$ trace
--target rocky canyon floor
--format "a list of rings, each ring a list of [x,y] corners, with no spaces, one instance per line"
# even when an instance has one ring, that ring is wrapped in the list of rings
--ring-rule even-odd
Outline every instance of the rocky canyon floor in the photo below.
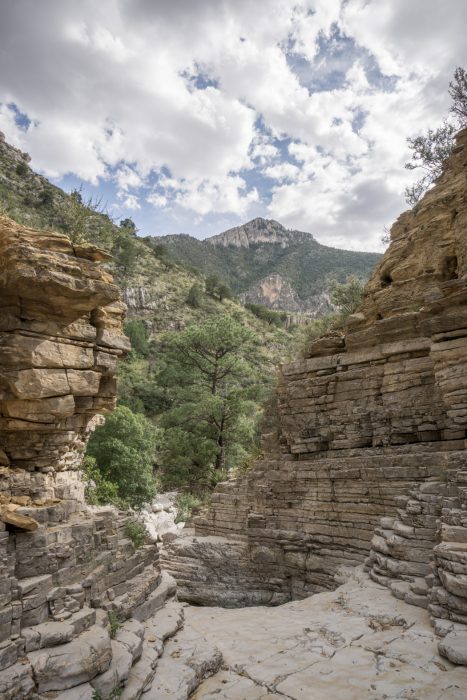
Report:
[[[453,665],[437,653],[438,641],[425,610],[409,605],[393,597],[389,590],[377,585],[357,568],[348,581],[333,592],[320,594],[274,608],[262,607],[235,609],[181,606],[177,613],[184,619],[181,627],[166,644],[152,687],[142,696],[151,700],[181,700],[189,697],[193,700],[277,700],[287,698],[293,700],[386,700],[403,698],[409,700],[464,700],[467,696],[467,668]],[[198,686],[203,675],[209,676]]]

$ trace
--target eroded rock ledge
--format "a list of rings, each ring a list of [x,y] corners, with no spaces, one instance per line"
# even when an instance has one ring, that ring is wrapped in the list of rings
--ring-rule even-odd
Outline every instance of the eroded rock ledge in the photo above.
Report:
[[[467,304],[467,130],[462,131],[438,183],[412,211],[402,214],[391,229],[391,244],[368,282],[361,307],[349,320],[344,333],[334,333],[311,344],[309,358],[281,367],[278,397],[278,433],[265,436],[264,455],[244,477],[218,485],[209,505],[194,521],[195,533],[169,544],[165,565],[178,580],[180,595],[191,602],[229,606],[282,603],[336,587],[335,576],[339,566],[366,563],[372,578],[409,603],[428,608],[432,618],[446,621],[437,628],[445,634],[455,624],[467,624]]]

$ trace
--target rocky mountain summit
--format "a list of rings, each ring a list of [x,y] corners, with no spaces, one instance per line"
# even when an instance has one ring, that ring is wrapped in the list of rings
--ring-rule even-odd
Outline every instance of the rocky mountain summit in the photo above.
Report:
[[[298,244],[314,240],[312,234],[304,232],[286,229],[283,225],[276,221],[258,217],[243,225],[227,230],[224,232],[206,239],[209,244],[213,245],[226,247],[231,246],[239,248],[251,248],[263,243],[277,245],[284,248],[294,243]]]

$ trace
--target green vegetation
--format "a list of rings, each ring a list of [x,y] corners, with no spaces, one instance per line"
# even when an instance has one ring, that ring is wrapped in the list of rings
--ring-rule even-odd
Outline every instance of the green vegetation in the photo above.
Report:
[[[145,325],[140,319],[130,319],[124,326],[124,331],[131,343],[132,351],[141,356],[146,357],[149,352],[149,335]]]
[[[193,308],[200,308],[202,304],[203,292],[202,288],[199,284],[195,283],[190,289],[187,298],[187,304]]]
[[[261,305],[246,302],[245,307],[250,311],[258,318],[264,321],[269,325],[274,325],[278,327],[286,327],[288,321],[289,315],[287,312],[282,312],[273,310]]]
[[[106,482],[110,482],[117,486],[117,497],[123,503],[134,508],[140,508],[155,496],[155,484],[153,476],[153,470],[155,443],[155,430],[150,421],[141,414],[135,414],[128,408],[120,405],[114,412],[108,415],[105,424],[95,430],[89,442],[87,454],[94,458],[96,467]]]
[[[337,308],[337,313],[314,319],[305,325],[301,327],[297,333],[293,344],[298,354],[302,357],[308,357],[309,346],[312,341],[332,331],[343,329],[348,316],[356,311],[361,301],[364,289],[363,281],[351,275],[342,285],[334,279],[330,284],[331,296],[331,301]]]
[[[202,499],[191,493],[181,492],[177,496],[175,503],[178,512],[175,521],[176,523],[181,522],[186,522],[191,517],[192,511],[200,507],[203,503]]]
[[[456,67],[453,79],[449,84],[449,94],[452,101],[448,117],[441,126],[435,129],[429,129],[425,134],[406,139],[412,151],[411,160],[404,165],[408,170],[421,169],[425,172],[420,179],[412,186],[405,189],[406,201],[413,207],[437,178],[441,175],[444,162],[452,150],[455,134],[467,125],[467,72],[461,67]]]
[[[121,624],[115,611],[111,610],[108,613],[108,617],[110,632],[110,636],[113,640],[115,638],[118,631],[121,627]]]
[[[123,692],[123,687],[117,686],[104,698],[99,690],[94,690],[92,694],[92,700],[118,700],[121,696]]]
[[[121,504],[117,484],[105,478],[100,470],[97,466],[96,461],[93,457],[86,455],[83,461],[82,467],[85,483],[85,491],[86,501],[92,505],[98,505],[113,504],[117,506]]]
[[[141,548],[145,543],[147,531],[143,523],[136,520],[130,520],[125,525],[125,532],[127,536],[132,542],[136,549]]]
[[[330,286],[332,303],[338,308],[341,322],[345,321],[348,316],[355,312],[361,301],[364,288],[364,283],[359,279],[353,275],[348,277],[345,283],[341,285],[338,281],[333,281]]]
[[[217,274],[211,274],[206,278],[205,285],[205,290],[208,295],[212,297],[217,299],[222,302],[224,298],[225,299],[231,299],[233,295],[230,289],[220,278]]]

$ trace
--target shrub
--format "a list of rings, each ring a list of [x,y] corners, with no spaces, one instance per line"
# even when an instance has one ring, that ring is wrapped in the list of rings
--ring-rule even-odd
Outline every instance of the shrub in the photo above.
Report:
[[[29,170],[28,167],[24,161],[20,161],[16,167],[15,172],[16,170],[16,174],[20,177],[24,177],[27,175]]]
[[[44,206],[45,207],[50,206],[53,202],[53,193],[51,189],[47,188],[45,188],[40,192],[39,197],[39,202],[40,206]]]
[[[132,542],[135,548],[138,549],[142,547],[145,543],[147,532],[146,528],[143,523],[135,520],[130,520],[125,525],[125,532],[128,537]]]
[[[203,502],[201,498],[191,493],[182,493],[177,494],[175,501],[175,506],[177,509],[177,514],[175,520],[176,523],[188,521],[194,508],[198,508]]]
[[[281,312],[270,309],[262,305],[251,303],[246,303],[245,307],[259,319],[271,325],[279,327],[285,327],[287,324],[288,314],[285,312]]]
[[[355,312],[361,301],[364,288],[364,285],[362,281],[353,275],[352,275],[347,278],[345,283],[341,284],[336,281],[333,281],[330,286],[331,296],[332,303],[338,307],[341,315],[345,318]]]
[[[198,308],[201,306],[202,296],[203,292],[199,284],[194,284],[190,289],[187,298],[186,303],[193,308]]]

